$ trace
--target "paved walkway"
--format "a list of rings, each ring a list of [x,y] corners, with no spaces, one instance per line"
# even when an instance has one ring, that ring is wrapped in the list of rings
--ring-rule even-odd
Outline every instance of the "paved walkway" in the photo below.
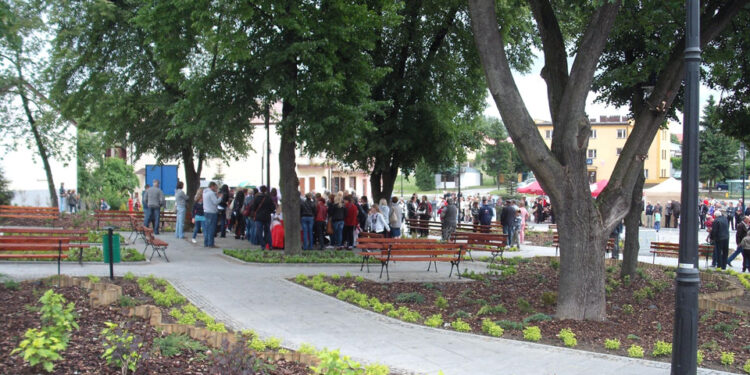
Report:
[[[669,374],[669,364],[496,338],[467,334],[404,323],[354,306],[287,281],[298,273],[351,273],[377,280],[378,272],[359,273],[359,267],[351,265],[258,265],[241,263],[223,256],[220,250],[203,248],[165,234],[158,237],[169,241],[170,264],[158,258],[149,264],[115,265],[116,276],[129,271],[142,276],[153,274],[168,279],[182,293],[198,306],[235,329],[252,328],[263,336],[283,337],[285,346],[294,348],[303,343],[310,343],[318,347],[340,348],[342,352],[362,361],[383,363],[402,373],[435,374],[442,369],[446,375],[517,374]],[[443,266],[438,273],[424,272],[422,265],[403,263],[392,268],[391,280],[428,281],[446,281],[448,268]],[[18,264],[0,263],[0,273],[19,279],[43,277],[57,272],[53,264]],[[61,269],[66,274],[108,276],[108,266],[101,264],[66,264]],[[554,249],[526,246],[519,256],[554,255]],[[216,244],[223,247],[245,247],[244,243],[233,239],[219,239]],[[702,370],[700,374],[720,374],[720,371]],[[478,264],[466,263],[471,268],[481,270]]]

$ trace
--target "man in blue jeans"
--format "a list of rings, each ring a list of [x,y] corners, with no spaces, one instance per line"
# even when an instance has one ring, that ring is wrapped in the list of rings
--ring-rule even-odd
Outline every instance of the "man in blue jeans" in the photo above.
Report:
[[[313,202],[311,193],[306,193],[305,198],[301,200],[300,205],[301,224],[303,232],[303,250],[311,250],[313,242],[313,231],[314,217],[316,212],[316,208]]]
[[[165,206],[165,197],[162,191],[159,187],[159,180],[153,180],[153,186],[147,190],[144,195],[144,209],[147,210],[148,218],[145,226],[148,227],[149,222],[153,222],[153,226],[154,234],[159,235],[159,221],[160,209]]]
[[[215,182],[211,181],[208,188],[203,190],[203,206],[205,219],[204,228],[204,247],[214,248],[214,235],[215,234],[218,216],[218,206],[220,199],[217,194],[218,186]]]
[[[272,246],[271,234],[270,229],[271,215],[275,210],[275,205],[268,193],[266,186],[260,186],[260,194],[256,194],[250,211],[254,213],[254,217],[256,228],[256,237],[259,244],[263,250]]]

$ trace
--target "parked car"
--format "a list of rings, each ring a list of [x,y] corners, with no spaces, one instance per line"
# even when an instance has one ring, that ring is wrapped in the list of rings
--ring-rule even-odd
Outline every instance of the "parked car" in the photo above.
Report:
[[[727,182],[717,182],[715,186],[715,189],[719,191],[727,191],[729,187]]]

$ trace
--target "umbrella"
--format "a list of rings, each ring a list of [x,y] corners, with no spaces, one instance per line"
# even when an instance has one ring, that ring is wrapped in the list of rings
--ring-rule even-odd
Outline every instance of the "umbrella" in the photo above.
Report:
[[[593,197],[598,197],[598,196],[608,184],[608,180],[600,180],[595,183],[590,185],[591,192]]]
[[[538,181],[535,181],[527,186],[522,188],[517,189],[518,192],[524,194],[543,195],[545,194]]]

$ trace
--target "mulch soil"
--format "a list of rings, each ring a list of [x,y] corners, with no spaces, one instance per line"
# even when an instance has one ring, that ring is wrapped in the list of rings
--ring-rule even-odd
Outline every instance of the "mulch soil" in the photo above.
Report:
[[[355,289],[359,292],[376,297],[383,303],[388,302],[417,311],[425,318],[441,313],[446,325],[459,317],[472,326],[472,333],[482,334],[481,322],[484,317],[496,321],[522,322],[526,318],[540,312],[553,318],[556,304],[543,301],[542,294],[557,291],[558,273],[549,258],[539,258],[529,262],[521,262],[515,266],[517,273],[507,276],[491,277],[484,281],[429,283],[390,282],[380,283],[371,281],[355,282],[351,279],[342,278],[338,280],[326,279],[330,283]],[[644,348],[647,359],[670,361],[672,356],[654,358],[651,354],[656,340],[671,342],[674,310],[674,280],[669,269],[641,269],[636,277],[627,285],[613,286],[607,298],[607,321],[548,320],[528,322],[525,326],[538,326],[542,333],[541,343],[563,347],[562,341],[556,336],[562,328],[570,328],[576,335],[578,342],[577,349],[627,356],[627,350],[633,343]],[[750,357],[750,318],[746,315],[712,311],[700,311],[699,334],[699,347],[704,354],[703,367],[742,372],[742,366]],[[731,280],[702,283],[700,294],[726,290]],[[423,303],[397,303],[399,293],[420,293],[425,298]],[[493,306],[502,304],[508,312],[478,316],[479,309],[486,304]],[[719,361],[722,351],[735,353],[735,366],[725,368]],[[633,292],[649,286],[654,292],[652,296],[636,302]],[[619,279],[619,267],[609,267],[608,272],[608,285],[614,285]],[[505,328],[504,338],[523,340],[522,331]],[[604,350],[604,340],[620,339],[620,350]],[[442,310],[434,305],[438,295],[448,300],[448,307]],[[739,304],[750,301],[748,292],[738,300]],[[530,309],[521,310],[522,299],[530,303]],[[633,305],[632,313],[622,307],[626,305]],[[659,293],[653,285],[663,288]]]
[[[552,246],[553,241],[553,237],[556,232],[552,231],[530,231],[526,230],[524,239],[529,245],[538,246]]]
[[[89,307],[88,291],[78,287],[54,288],[69,301],[75,304],[79,329],[72,332],[67,350],[62,353],[63,360],[55,362],[54,374],[120,374],[119,369],[108,367],[102,356],[103,350],[100,334],[106,321],[122,323],[129,322],[128,330],[143,339],[144,345],[140,353],[150,353],[147,359],[141,361],[135,374],[211,374],[211,364],[205,353],[186,351],[179,355],[168,357],[161,356],[152,341],[162,335],[143,319],[126,317],[117,305],[94,309]],[[32,368],[18,355],[10,355],[11,351],[18,345],[27,329],[40,326],[39,298],[52,285],[45,281],[21,282],[17,290],[9,289],[0,283],[0,314],[3,318],[0,322],[0,352],[0,374],[35,374],[44,373],[40,367]],[[282,375],[310,374],[306,365],[283,361],[273,362],[275,369],[269,374]],[[128,295],[143,303],[152,303],[151,298],[141,292],[135,282],[117,278],[116,283],[122,286],[124,295]]]

